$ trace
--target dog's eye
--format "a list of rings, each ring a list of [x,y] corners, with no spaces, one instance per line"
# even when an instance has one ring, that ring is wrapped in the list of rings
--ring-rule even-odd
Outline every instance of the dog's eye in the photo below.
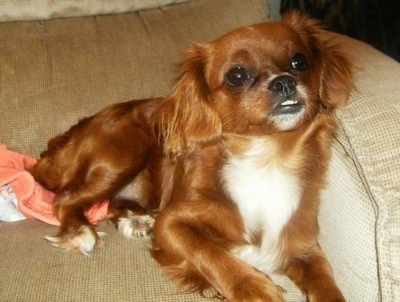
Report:
[[[234,87],[240,87],[244,85],[251,77],[250,73],[245,67],[241,66],[236,66],[227,73],[227,79],[229,86]]]
[[[308,66],[307,58],[303,54],[299,53],[296,53],[293,57],[291,63],[292,68],[296,70],[305,70]]]

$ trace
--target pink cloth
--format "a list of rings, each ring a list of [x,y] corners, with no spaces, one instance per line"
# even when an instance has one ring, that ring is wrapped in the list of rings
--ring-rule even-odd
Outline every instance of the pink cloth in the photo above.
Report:
[[[16,201],[19,212],[22,214],[21,219],[24,217],[30,219],[34,218],[53,225],[59,225],[60,223],[53,211],[53,203],[55,195],[54,193],[43,188],[39,183],[35,181],[33,177],[26,169],[32,167],[36,162],[36,160],[27,156],[7,150],[6,145],[0,145],[0,193],[3,197],[0,208],[7,206],[5,200],[12,202],[13,196]],[[106,218],[108,210],[108,200],[95,205],[87,211],[86,216],[92,224],[96,224],[100,221]],[[17,218],[13,220],[21,220]],[[7,196],[10,198],[3,198]]]

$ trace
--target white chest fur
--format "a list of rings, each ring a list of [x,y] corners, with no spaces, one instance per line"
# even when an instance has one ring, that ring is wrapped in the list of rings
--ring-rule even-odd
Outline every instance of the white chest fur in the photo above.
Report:
[[[223,177],[226,182],[225,188],[238,207],[243,219],[246,233],[246,239],[251,243],[253,235],[261,232],[262,236],[261,246],[248,245],[236,248],[232,252],[238,257],[261,270],[267,273],[273,272],[279,264],[279,257],[282,246],[278,241],[282,230],[285,226],[298,206],[301,192],[301,188],[298,178],[285,167],[277,158],[278,148],[275,143],[264,138],[254,138],[244,153],[230,156],[223,170]]]

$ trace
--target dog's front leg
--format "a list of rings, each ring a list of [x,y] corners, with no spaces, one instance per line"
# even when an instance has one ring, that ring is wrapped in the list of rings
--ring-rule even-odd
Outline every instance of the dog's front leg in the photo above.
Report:
[[[319,245],[315,245],[305,254],[297,258],[289,264],[285,271],[286,275],[294,281],[307,295],[310,302],[317,302],[321,301],[332,302],[339,302],[346,301],[336,284],[333,275],[330,265]]]
[[[190,276],[192,280],[204,280],[228,300],[234,302],[244,301],[248,302],[259,301],[284,301],[282,293],[267,276],[235,257],[226,250],[199,228],[184,222],[171,221],[170,217],[161,214],[158,218],[154,231],[155,240],[154,242],[153,257],[171,273],[171,275],[181,281]],[[191,288],[198,288],[197,284],[184,284]],[[194,274],[199,277],[193,278]]]
[[[88,255],[90,254],[96,245],[102,245],[101,237],[105,234],[102,232],[96,232],[94,227],[88,220],[85,214],[85,202],[78,198],[73,198],[70,194],[66,193],[61,196],[57,196],[54,206],[55,212],[60,222],[60,226],[58,236],[54,237],[52,236],[45,236],[45,239],[51,242],[52,245],[59,247],[65,250],[72,250]]]

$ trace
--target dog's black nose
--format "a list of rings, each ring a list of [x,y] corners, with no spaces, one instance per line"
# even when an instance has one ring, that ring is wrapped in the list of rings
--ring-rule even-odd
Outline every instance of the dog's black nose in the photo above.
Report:
[[[277,77],[269,84],[268,89],[279,94],[280,95],[286,98],[287,98],[294,94],[296,90],[296,81],[290,76],[286,75],[282,75]]]

